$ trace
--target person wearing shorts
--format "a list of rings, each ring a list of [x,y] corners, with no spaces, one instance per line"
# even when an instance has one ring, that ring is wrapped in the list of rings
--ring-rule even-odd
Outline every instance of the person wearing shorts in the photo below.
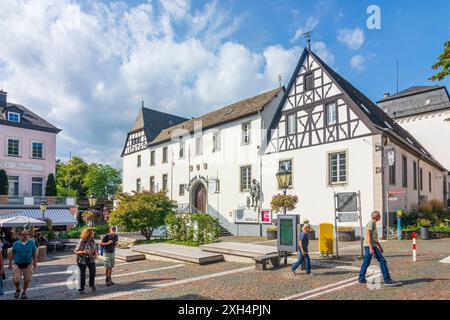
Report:
[[[100,244],[103,247],[105,254],[106,280],[106,286],[110,286],[116,284],[112,280],[112,270],[115,265],[115,248],[118,242],[118,236],[116,233],[117,229],[114,225],[110,229],[110,233],[105,236],[102,240]]]
[[[33,268],[36,268],[37,264],[37,250],[35,242],[29,238],[29,230],[23,230],[21,234],[21,239],[18,240],[13,244],[10,258],[8,268],[10,269],[14,269],[13,279],[16,289],[14,296],[16,299],[19,298],[20,294],[22,299],[27,299],[27,291],[29,284],[32,280]],[[21,295],[20,284],[22,277],[24,279],[23,290]]]

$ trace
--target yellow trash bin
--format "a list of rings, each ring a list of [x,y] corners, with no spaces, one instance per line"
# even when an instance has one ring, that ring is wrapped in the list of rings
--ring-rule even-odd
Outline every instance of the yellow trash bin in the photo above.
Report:
[[[319,224],[319,252],[323,255],[332,255],[333,253],[333,224],[331,223],[323,223]]]

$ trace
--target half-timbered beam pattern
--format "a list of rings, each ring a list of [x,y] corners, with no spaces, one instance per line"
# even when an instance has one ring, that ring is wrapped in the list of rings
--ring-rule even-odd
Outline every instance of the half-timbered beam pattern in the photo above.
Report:
[[[272,152],[292,150],[350,139],[369,134],[370,132],[354,112],[348,102],[346,95],[341,91],[336,83],[332,80],[321,66],[308,54],[299,72],[296,76],[294,84],[289,92],[285,103],[281,110],[281,117],[267,151]],[[287,117],[295,113],[296,123],[295,128],[296,132],[288,134],[287,129]],[[314,84],[312,90],[305,90],[309,85],[305,85],[305,75],[312,75]],[[334,104],[335,112],[333,115],[333,121],[328,121],[327,108],[328,104]]]

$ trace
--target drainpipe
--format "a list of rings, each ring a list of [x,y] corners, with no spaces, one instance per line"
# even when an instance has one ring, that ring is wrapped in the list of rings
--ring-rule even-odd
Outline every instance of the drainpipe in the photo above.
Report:
[[[260,170],[259,168],[260,176],[260,190],[261,192],[259,202],[260,200],[260,205],[262,202],[262,192],[263,188],[262,175],[262,151],[263,135],[264,121],[262,117],[261,110],[258,110],[258,115],[260,118],[260,136],[259,155],[259,160]],[[260,237],[264,236],[263,235],[262,228],[262,222],[259,223],[260,227]],[[260,212],[258,212],[258,220],[259,218]]]
[[[418,183],[417,189],[418,191],[418,204],[420,204],[420,200],[421,192],[420,194],[421,184],[424,184],[423,183],[423,175],[421,178],[420,171],[420,162],[423,158],[421,155],[418,159],[417,171]],[[421,182],[422,180],[422,183]]]

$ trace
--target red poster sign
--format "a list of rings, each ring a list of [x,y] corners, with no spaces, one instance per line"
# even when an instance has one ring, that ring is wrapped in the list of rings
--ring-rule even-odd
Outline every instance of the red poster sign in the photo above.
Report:
[[[271,211],[269,210],[261,210],[261,222],[264,223],[271,224],[272,222],[271,215]]]

